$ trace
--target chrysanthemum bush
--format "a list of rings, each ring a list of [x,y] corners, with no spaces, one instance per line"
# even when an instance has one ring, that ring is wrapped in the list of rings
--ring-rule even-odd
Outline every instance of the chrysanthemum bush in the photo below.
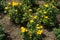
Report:
[[[20,2],[10,2],[9,1],[8,6],[5,7],[5,12],[7,12],[10,16],[13,21],[15,21],[15,23],[20,24],[18,23],[22,23],[28,20],[29,16],[32,12],[32,10],[29,5],[28,7],[27,4],[24,4]],[[27,17],[27,15],[28,15],[28,16]]]
[[[21,30],[20,34],[21,34],[24,40],[37,40],[42,38],[43,29],[42,31],[43,27],[44,26],[40,25],[40,24],[37,18],[39,17],[35,14],[34,16],[33,14],[33,10],[31,9],[31,5],[27,6],[29,5],[22,3],[24,2],[16,2],[12,1],[14,2],[8,2],[6,7],[5,8],[5,12],[9,14],[10,18],[14,21],[15,21],[15,23],[19,24],[23,23],[27,21],[27,24],[25,24],[26,26],[23,25],[20,30]],[[36,22],[35,23],[35,21],[36,21]]]
[[[45,25],[50,26],[55,26],[56,22],[57,18],[56,20],[56,15],[58,14],[58,10],[52,2],[50,3],[44,3],[43,5],[39,5],[41,6],[37,9],[37,13],[36,14],[41,18],[39,18],[41,22]]]
[[[26,28],[23,26],[21,28],[21,33],[20,33],[23,39],[26,40],[41,40],[43,32],[42,28],[43,30],[43,26],[39,24],[35,24],[37,25]]]

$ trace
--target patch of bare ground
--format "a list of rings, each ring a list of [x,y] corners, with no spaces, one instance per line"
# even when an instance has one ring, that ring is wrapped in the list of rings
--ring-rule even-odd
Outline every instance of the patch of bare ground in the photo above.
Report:
[[[19,33],[20,31],[20,30],[19,26],[17,26],[11,23],[9,17],[8,16],[4,16],[0,21],[0,23],[4,26],[3,29],[4,27],[4,32],[5,32],[8,38],[4,39],[7,40],[22,40]]]
[[[56,40],[56,38],[53,32],[54,31],[49,31],[45,29],[44,28],[44,32],[45,38],[44,36],[43,40]]]

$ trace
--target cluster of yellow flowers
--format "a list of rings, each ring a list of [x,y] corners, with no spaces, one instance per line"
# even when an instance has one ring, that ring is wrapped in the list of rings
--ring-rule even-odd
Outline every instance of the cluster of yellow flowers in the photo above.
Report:
[[[14,7],[14,6],[18,6],[20,4],[17,2],[11,2],[13,3],[9,2],[8,1],[8,5],[11,5]],[[8,6],[4,8],[5,10],[9,9],[9,7]]]
[[[23,3],[19,2],[11,1],[13,2],[9,2],[6,4],[11,5],[14,7],[14,6],[23,5],[21,4]]]
[[[26,28],[22,27],[21,28],[21,32],[23,33],[28,31]]]
[[[40,35],[43,33],[43,30],[40,30],[44,27],[41,25],[37,24],[36,27],[38,30],[37,29],[37,34]]]
[[[39,17],[36,15],[32,16],[31,14],[30,16],[31,18],[36,19]]]
[[[43,28],[43,26],[38,24],[36,24],[36,28],[39,29]]]
[[[17,2],[12,2],[12,6],[18,6],[19,3]]]
[[[37,33],[39,35],[41,35],[43,32],[43,30],[38,30]]]
[[[28,31],[27,28],[21,27],[21,29],[20,29],[22,33],[27,32],[28,32],[28,33],[31,37],[32,35],[33,31],[32,33],[33,29],[31,32],[28,28]],[[40,26],[38,27],[39,24],[37,24],[36,28],[38,29],[36,33],[37,35],[41,35],[43,32],[43,30],[41,30],[43,27],[44,26]]]

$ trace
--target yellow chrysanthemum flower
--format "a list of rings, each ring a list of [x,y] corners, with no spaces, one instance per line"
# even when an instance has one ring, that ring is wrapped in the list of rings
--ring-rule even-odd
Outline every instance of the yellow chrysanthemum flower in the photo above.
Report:
[[[34,18],[32,17],[34,16],[30,15],[31,18]]]
[[[37,16],[33,16],[34,19],[37,19]]]
[[[52,8],[56,8],[53,4],[52,7]]]
[[[30,20],[30,23],[33,23],[34,21],[35,20]]]
[[[45,8],[46,7],[50,6],[48,4],[44,4]]]
[[[10,8],[8,7],[3,8],[6,9],[6,10]]]
[[[11,5],[11,2],[8,2],[8,5]]]
[[[29,9],[29,11],[32,11],[32,9]]]
[[[41,28],[43,28],[42,24],[40,27]]]
[[[36,29],[40,29],[39,25],[38,27],[37,25]]]
[[[19,3],[17,2],[12,2],[12,6],[18,6]]]
[[[40,26],[36,26],[37,30],[38,29],[44,28],[43,27],[41,24]]]
[[[39,24],[36,24],[36,26],[39,26]]]
[[[21,28],[21,32],[23,33],[28,31],[26,28],[22,27]]]
[[[44,18],[48,18],[48,16],[44,16]]]
[[[42,13],[47,14],[47,12],[45,11]]]
[[[43,32],[43,30],[38,30],[37,33],[37,35],[41,35]]]

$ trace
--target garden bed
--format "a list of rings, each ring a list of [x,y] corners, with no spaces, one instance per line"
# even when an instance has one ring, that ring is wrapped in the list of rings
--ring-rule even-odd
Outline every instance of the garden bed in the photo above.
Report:
[[[0,25],[1,23],[3,27],[3,31],[5,35],[3,40],[57,40],[58,39],[59,40],[60,31],[58,30],[55,29],[60,29],[60,16],[59,12],[60,14],[59,10],[60,10],[58,6],[57,8],[57,3],[56,5],[57,1],[55,2],[56,1],[51,1],[47,0],[49,1],[44,0],[46,1],[42,1],[32,0],[34,1],[30,0],[29,1],[27,0],[26,1],[22,0],[24,1],[20,0],[19,2],[15,2],[16,0],[15,1],[7,2],[6,1],[7,4],[6,5],[4,4],[3,6],[3,2],[5,3],[5,1],[3,1],[2,3],[3,7],[0,6],[2,8],[4,9],[0,9],[1,10],[0,15]],[[58,5],[59,6],[59,3]]]
[[[4,31],[6,35],[5,39],[3,40],[21,40],[23,39],[19,36],[19,32],[20,30],[19,25],[16,25],[12,23],[7,15],[4,15],[4,18],[3,15],[2,16],[1,14],[2,18],[0,21],[1,23],[4,27]],[[42,34],[44,34],[42,39],[45,40],[56,40],[55,36],[53,32],[54,31],[49,31],[46,29],[44,29],[44,33]],[[49,30],[50,30],[50,29],[49,28]]]

